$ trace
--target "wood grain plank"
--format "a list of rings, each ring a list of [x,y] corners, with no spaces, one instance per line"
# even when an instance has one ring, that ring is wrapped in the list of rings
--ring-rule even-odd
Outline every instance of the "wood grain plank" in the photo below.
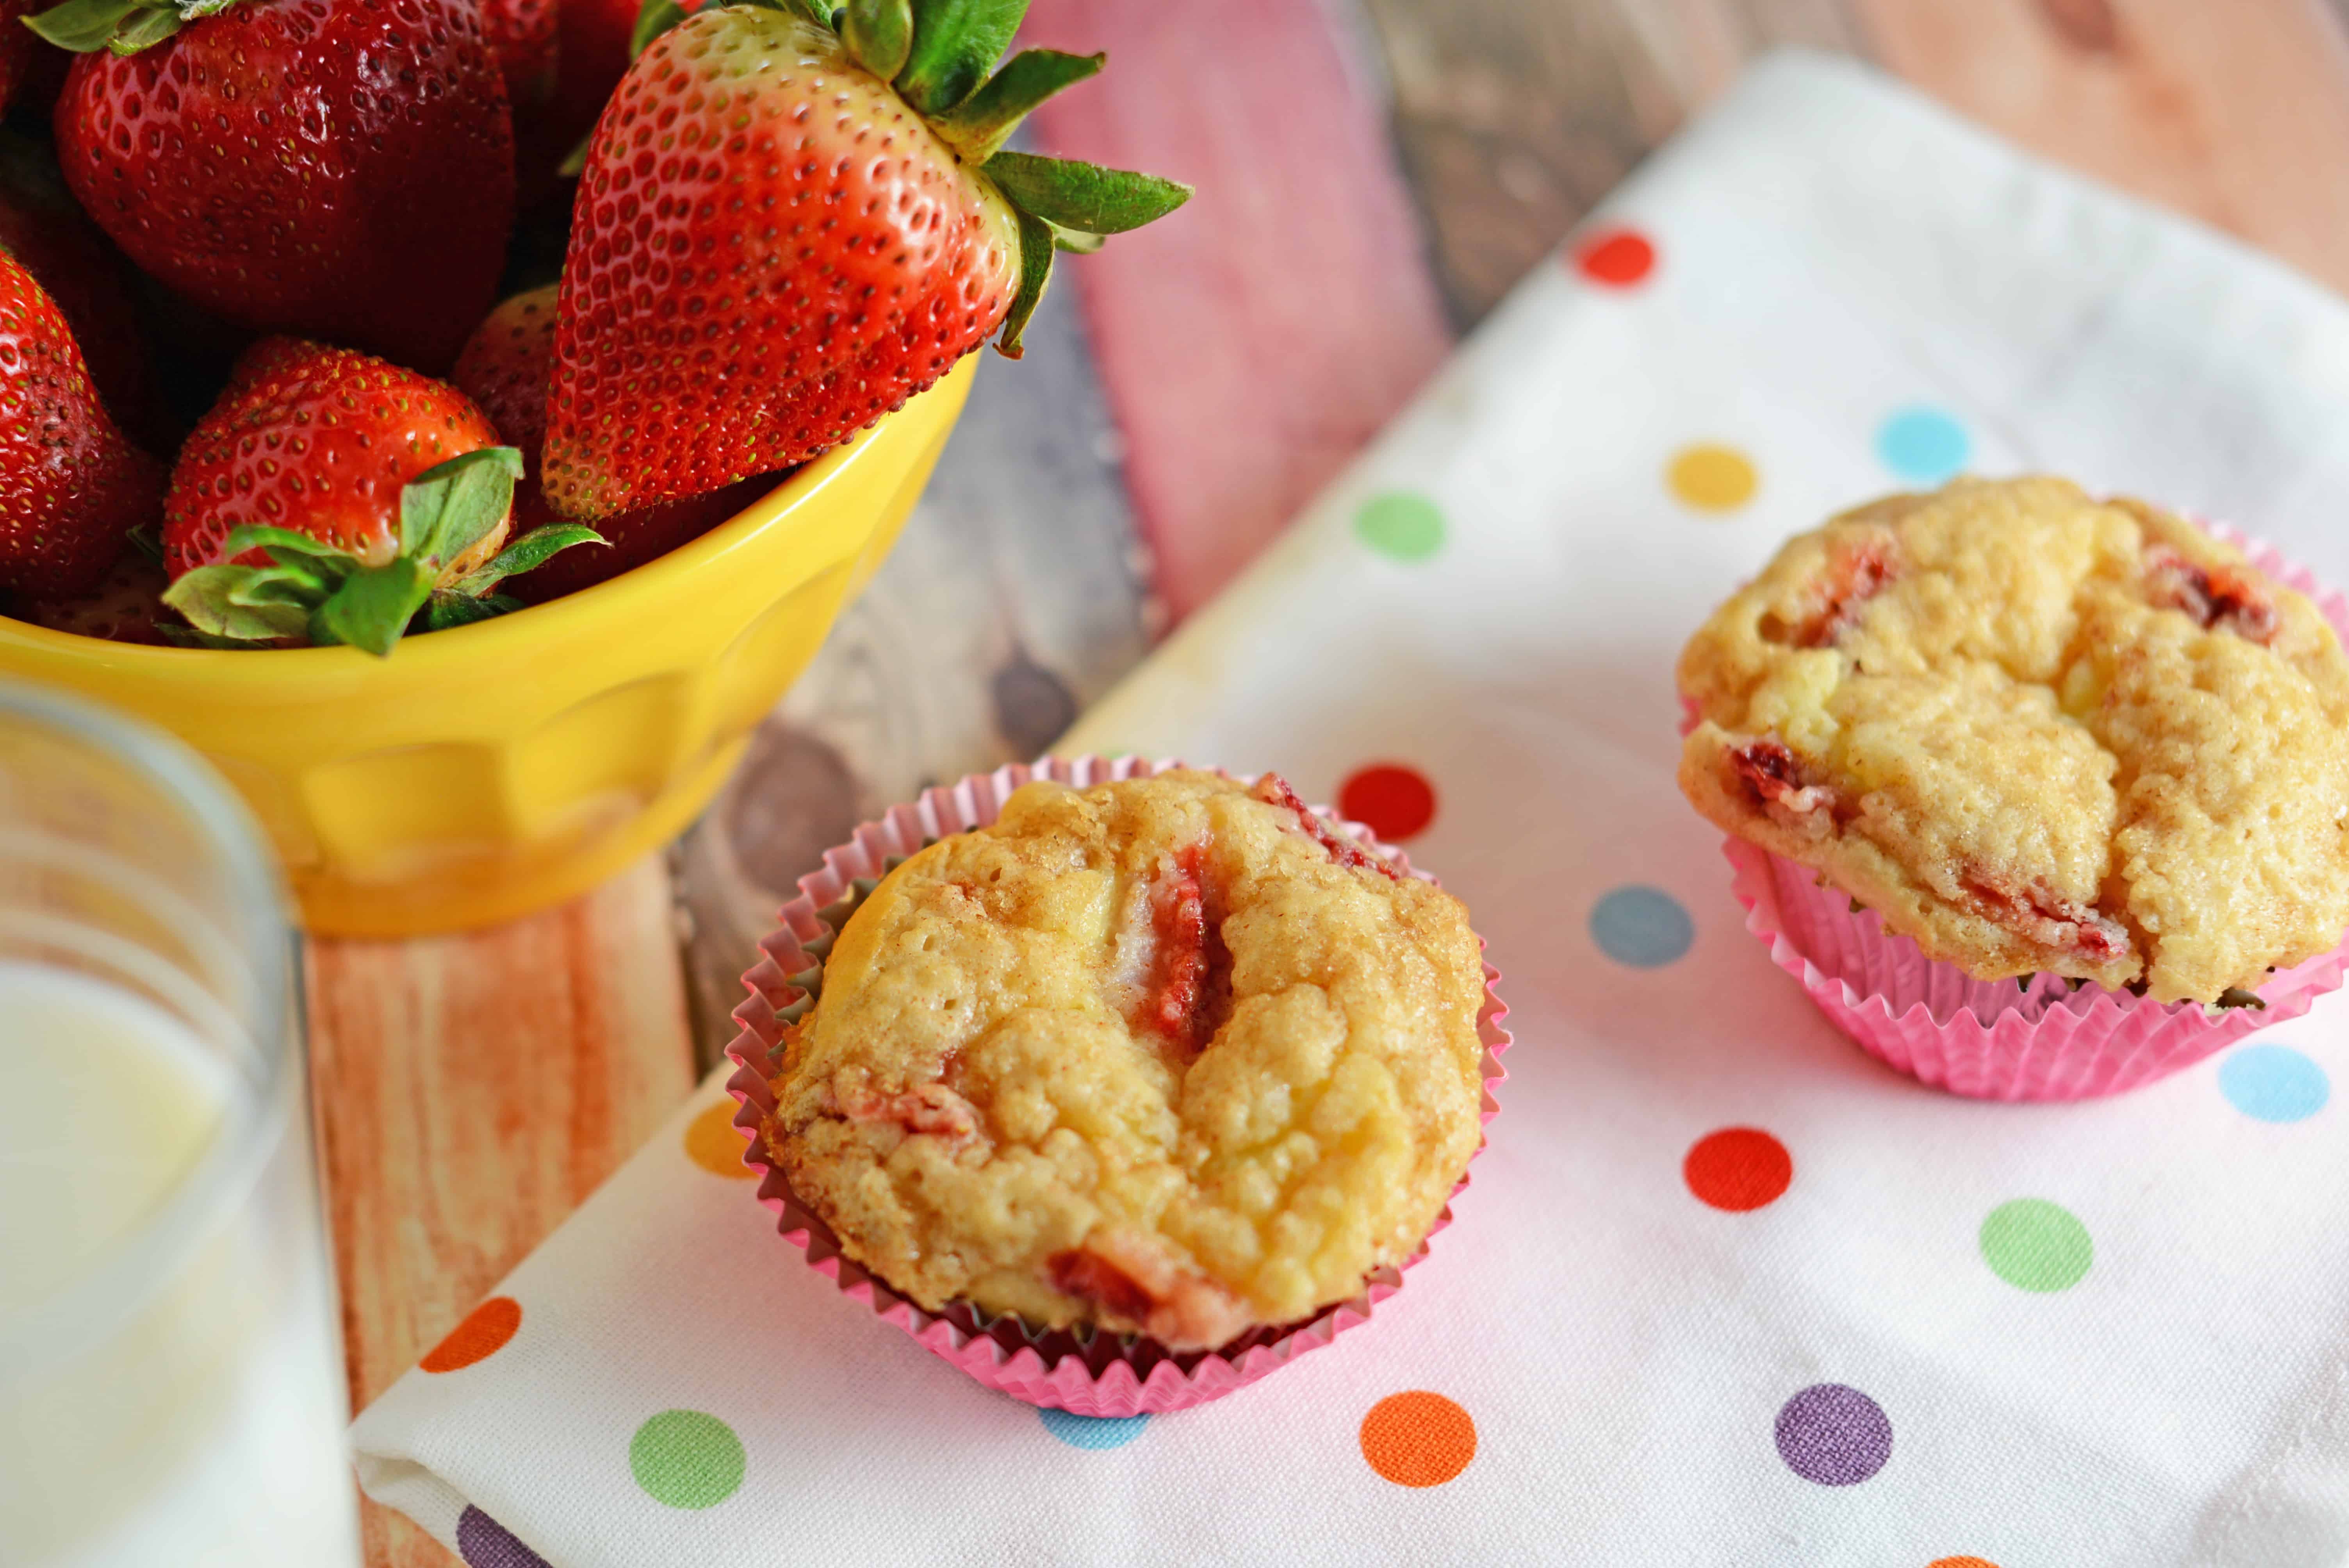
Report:
[[[2245,237],[2339,290],[2349,287],[2349,37],[2339,13],[2314,0],[1983,0],[1956,7],[1933,0],[1852,0],[1883,62],[1919,87],[2024,146]]]
[[[1748,57],[1769,47],[1790,45],[1848,53],[1863,52],[1865,41],[1844,0],[1368,0],[1393,87],[1396,136],[1433,237],[1435,257],[1453,316],[1464,327],[1477,320],[1658,143],[1732,83]]]
[[[340,1274],[353,1408],[361,1407],[416,1361],[648,1135],[690,1090],[695,1079],[665,866],[655,856],[575,903],[483,933],[398,943],[311,942],[305,962],[314,1096],[322,1171]],[[403,1519],[368,1504],[366,1520],[368,1562],[379,1568],[445,1568],[455,1560]]]
[[[1165,606],[1177,618],[1210,597],[1388,419],[1443,357],[1450,337],[1368,77],[1352,63],[1340,15],[1319,0],[1189,0],[1178,6],[1125,0],[1037,0],[1025,36],[1040,46],[1110,52],[1108,76],[1050,102],[1032,120],[1041,150],[1162,173],[1195,183],[1199,192],[1185,210],[1065,268],[1080,292],[1112,407],[1128,444],[1128,480]]]

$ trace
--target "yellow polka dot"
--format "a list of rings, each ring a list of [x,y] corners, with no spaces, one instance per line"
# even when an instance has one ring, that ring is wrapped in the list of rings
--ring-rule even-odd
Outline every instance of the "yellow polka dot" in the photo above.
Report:
[[[683,1140],[684,1151],[697,1164],[716,1175],[750,1181],[761,1173],[742,1161],[747,1140],[731,1121],[739,1108],[730,1098],[707,1107],[688,1122]]]
[[[1666,470],[1667,484],[1675,497],[1689,506],[1705,511],[1724,511],[1741,507],[1752,499],[1757,487],[1757,473],[1750,459],[1735,449],[1714,443],[1699,443],[1682,449],[1671,459]]]

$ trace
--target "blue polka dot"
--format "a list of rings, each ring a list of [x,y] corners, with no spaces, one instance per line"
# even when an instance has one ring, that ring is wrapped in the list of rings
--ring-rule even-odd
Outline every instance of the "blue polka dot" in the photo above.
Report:
[[[1052,1408],[1040,1408],[1038,1414],[1046,1430],[1061,1441],[1077,1449],[1093,1450],[1115,1449],[1126,1445],[1138,1438],[1150,1418],[1146,1414],[1129,1418],[1091,1418]]]
[[[1651,968],[1670,964],[1686,954],[1693,940],[1693,923],[1683,906],[1670,894],[1651,886],[1635,884],[1616,888],[1599,898],[1588,919],[1591,938],[1605,954],[1618,962],[1637,968]]]
[[[2218,1073],[2220,1089],[2235,1109],[2260,1121],[2284,1123],[2304,1119],[2323,1108],[2329,1098],[2329,1079],[2323,1068],[2302,1052],[2286,1047],[2262,1044],[2245,1047],[2230,1054],[2222,1061]]]
[[[1926,485],[1939,485],[1961,472],[1971,455],[1971,440],[1964,428],[1955,418],[1940,410],[1925,407],[1913,407],[1896,411],[1878,428],[1875,446],[1881,461],[1902,480]]]

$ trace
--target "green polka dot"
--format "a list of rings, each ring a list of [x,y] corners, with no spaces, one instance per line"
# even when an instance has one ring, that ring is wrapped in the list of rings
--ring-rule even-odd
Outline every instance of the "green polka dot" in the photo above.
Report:
[[[1431,498],[1413,491],[1392,491],[1370,499],[1356,514],[1355,530],[1361,541],[1371,549],[1398,561],[1417,562],[1431,558],[1444,547],[1446,527],[1442,511]]]
[[[2047,1294],[2070,1288],[2087,1274],[2093,1259],[2093,1243],[2085,1226],[2069,1212],[2050,1201],[2026,1198],[2009,1201],[1991,1212],[1980,1229],[1979,1244],[1985,1262],[2004,1281],[2023,1290]]]
[[[631,1470],[639,1486],[657,1501],[679,1509],[701,1510],[726,1501],[740,1487],[746,1470],[746,1451],[732,1429],[714,1416],[692,1410],[672,1409],[649,1418],[637,1429],[629,1446]]]

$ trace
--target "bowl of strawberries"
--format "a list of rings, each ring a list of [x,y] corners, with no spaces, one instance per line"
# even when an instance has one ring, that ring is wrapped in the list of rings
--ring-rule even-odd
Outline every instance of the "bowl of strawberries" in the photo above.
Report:
[[[222,768],[274,837],[312,931],[396,936],[508,919],[582,892],[690,822],[895,540],[957,418],[986,341],[1014,358],[1055,256],[1170,211],[1188,192],[1174,182],[1005,148],[1028,109],[1100,68],[1102,57],[1009,49],[1023,6],[1002,0],[781,0],[684,9],[669,0],[72,0],[17,20],[0,0],[0,107],[15,93],[0,167],[0,675],[72,687],[173,729]]]

